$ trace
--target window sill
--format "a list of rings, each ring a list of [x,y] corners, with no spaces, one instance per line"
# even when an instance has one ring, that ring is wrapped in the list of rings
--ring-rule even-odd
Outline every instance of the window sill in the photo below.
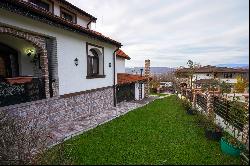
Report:
[[[105,78],[107,76],[105,75],[96,75],[92,76],[86,76],[86,79],[90,79],[101,78]]]

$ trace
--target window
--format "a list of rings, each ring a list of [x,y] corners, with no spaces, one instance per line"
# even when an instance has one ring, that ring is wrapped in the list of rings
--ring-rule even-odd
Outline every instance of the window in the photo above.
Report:
[[[101,78],[105,78],[104,71],[104,47],[99,46],[87,43],[86,47],[87,53],[87,79]]]
[[[90,52],[94,55],[92,56],[88,55],[88,76],[94,76],[99,75],[99,57],[97,52],[93,49],[90,50]]]
[[[45,10],[50,11],[50,4],[46,2],[39,0],[30,0],[30,2],[44,9]]]
[[[67,20],[68,21],[75,23],[77,23],[76,19],[76,17],[77,19],[76,14],[72,13],[69,11],[61,7],[61,17]]]
[[[233,77],[232,73],[224,73],[224,78],[232,78]]]

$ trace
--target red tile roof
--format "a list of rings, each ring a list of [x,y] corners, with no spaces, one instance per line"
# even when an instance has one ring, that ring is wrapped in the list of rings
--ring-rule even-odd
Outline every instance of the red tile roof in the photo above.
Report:
[[[130,60],[131,58],[121,50],[119,49],[116,53],[117,56],[125,59]]]
[[[148,79],[144,76],[136,75],[124,73],[119,73],[117,74],[118,84],[120,85],[124,84],[128,84],[137,82],[141,81],[145,81]]]
[[[71,28],[74,32],[78,32],[86,34],[90,36],[98,39],[105,42],[108,42],[117,46],[122,46],[121,43],[114,40],[101,34],[102,33],[97,32],[73,23],[67,20],[52,13],[34,5],[32,3],[26,2],[22,0],[9,0],[6,2],[16,5],[20,8],[26,9],[28,13],[32,12],[36,14],[38,14],[46,18],[55,23],[57,23],[68,27],[67,29],[71,30]],[[1,2],[7,1],[5,0],[1,0]],[[19,12],[16,13],[20,14]],[[43,22],[45,22],[44,20]]]
[[[65,0],[55,0],[59,3],[61,3],[67,6],[67,7],[71,8],[75,10],[80,14],[89,18],[93,21],[96,22],[97,18],[96,18],[88,13],[84,11],[76,6]]]
[[[242,68],[237,69],[233,68],[221,67],[212,66],[208,65],[209,66],[205,66],[194,69],[194,72],[197,73],[221,73],[225,72],[232,73],[247,73],[249,72],[248,69],[240,69]],[[178,69],[177,68],[176,73],[186,73],[190,71],[190,69],[188,68],[180,68],[182,69]]]

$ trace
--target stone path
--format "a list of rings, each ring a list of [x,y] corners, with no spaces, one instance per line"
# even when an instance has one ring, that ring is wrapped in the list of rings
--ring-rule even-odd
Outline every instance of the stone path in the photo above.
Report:
[[[129,112],[137,108],[144,106],[160,97],[152,96],[148,98],[140,101],[122,102],[118,104],[117,103],[117,107],[113,107],[100,113],[94,116],[86,117],[81,117],[78,119],[76,121],[62,124],[53,130],[50,134],[51,140],[50,138],[49,145],[50,147],[62,142],[75,136],[83,133],[100,125],[112,120]]]

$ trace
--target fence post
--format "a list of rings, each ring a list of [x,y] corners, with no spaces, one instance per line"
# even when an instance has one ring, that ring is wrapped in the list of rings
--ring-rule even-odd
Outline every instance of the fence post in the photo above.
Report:
[[[197,99],[196,91],[194,89],[193,96],[193,108],[196,108],[196,97]]]
[[[213,106],[214,102],[213,104],[213,98],[214,96],[210,93],[208,93],[207,100],[207,110],[208,116],[212,116],[214,112],[214,104]]]
[[[244,126],[242,136],[242,142],[246,145],[247,145],[249,137],[248,134],[249,136],[249,122],[246,122],[248,123]]]

